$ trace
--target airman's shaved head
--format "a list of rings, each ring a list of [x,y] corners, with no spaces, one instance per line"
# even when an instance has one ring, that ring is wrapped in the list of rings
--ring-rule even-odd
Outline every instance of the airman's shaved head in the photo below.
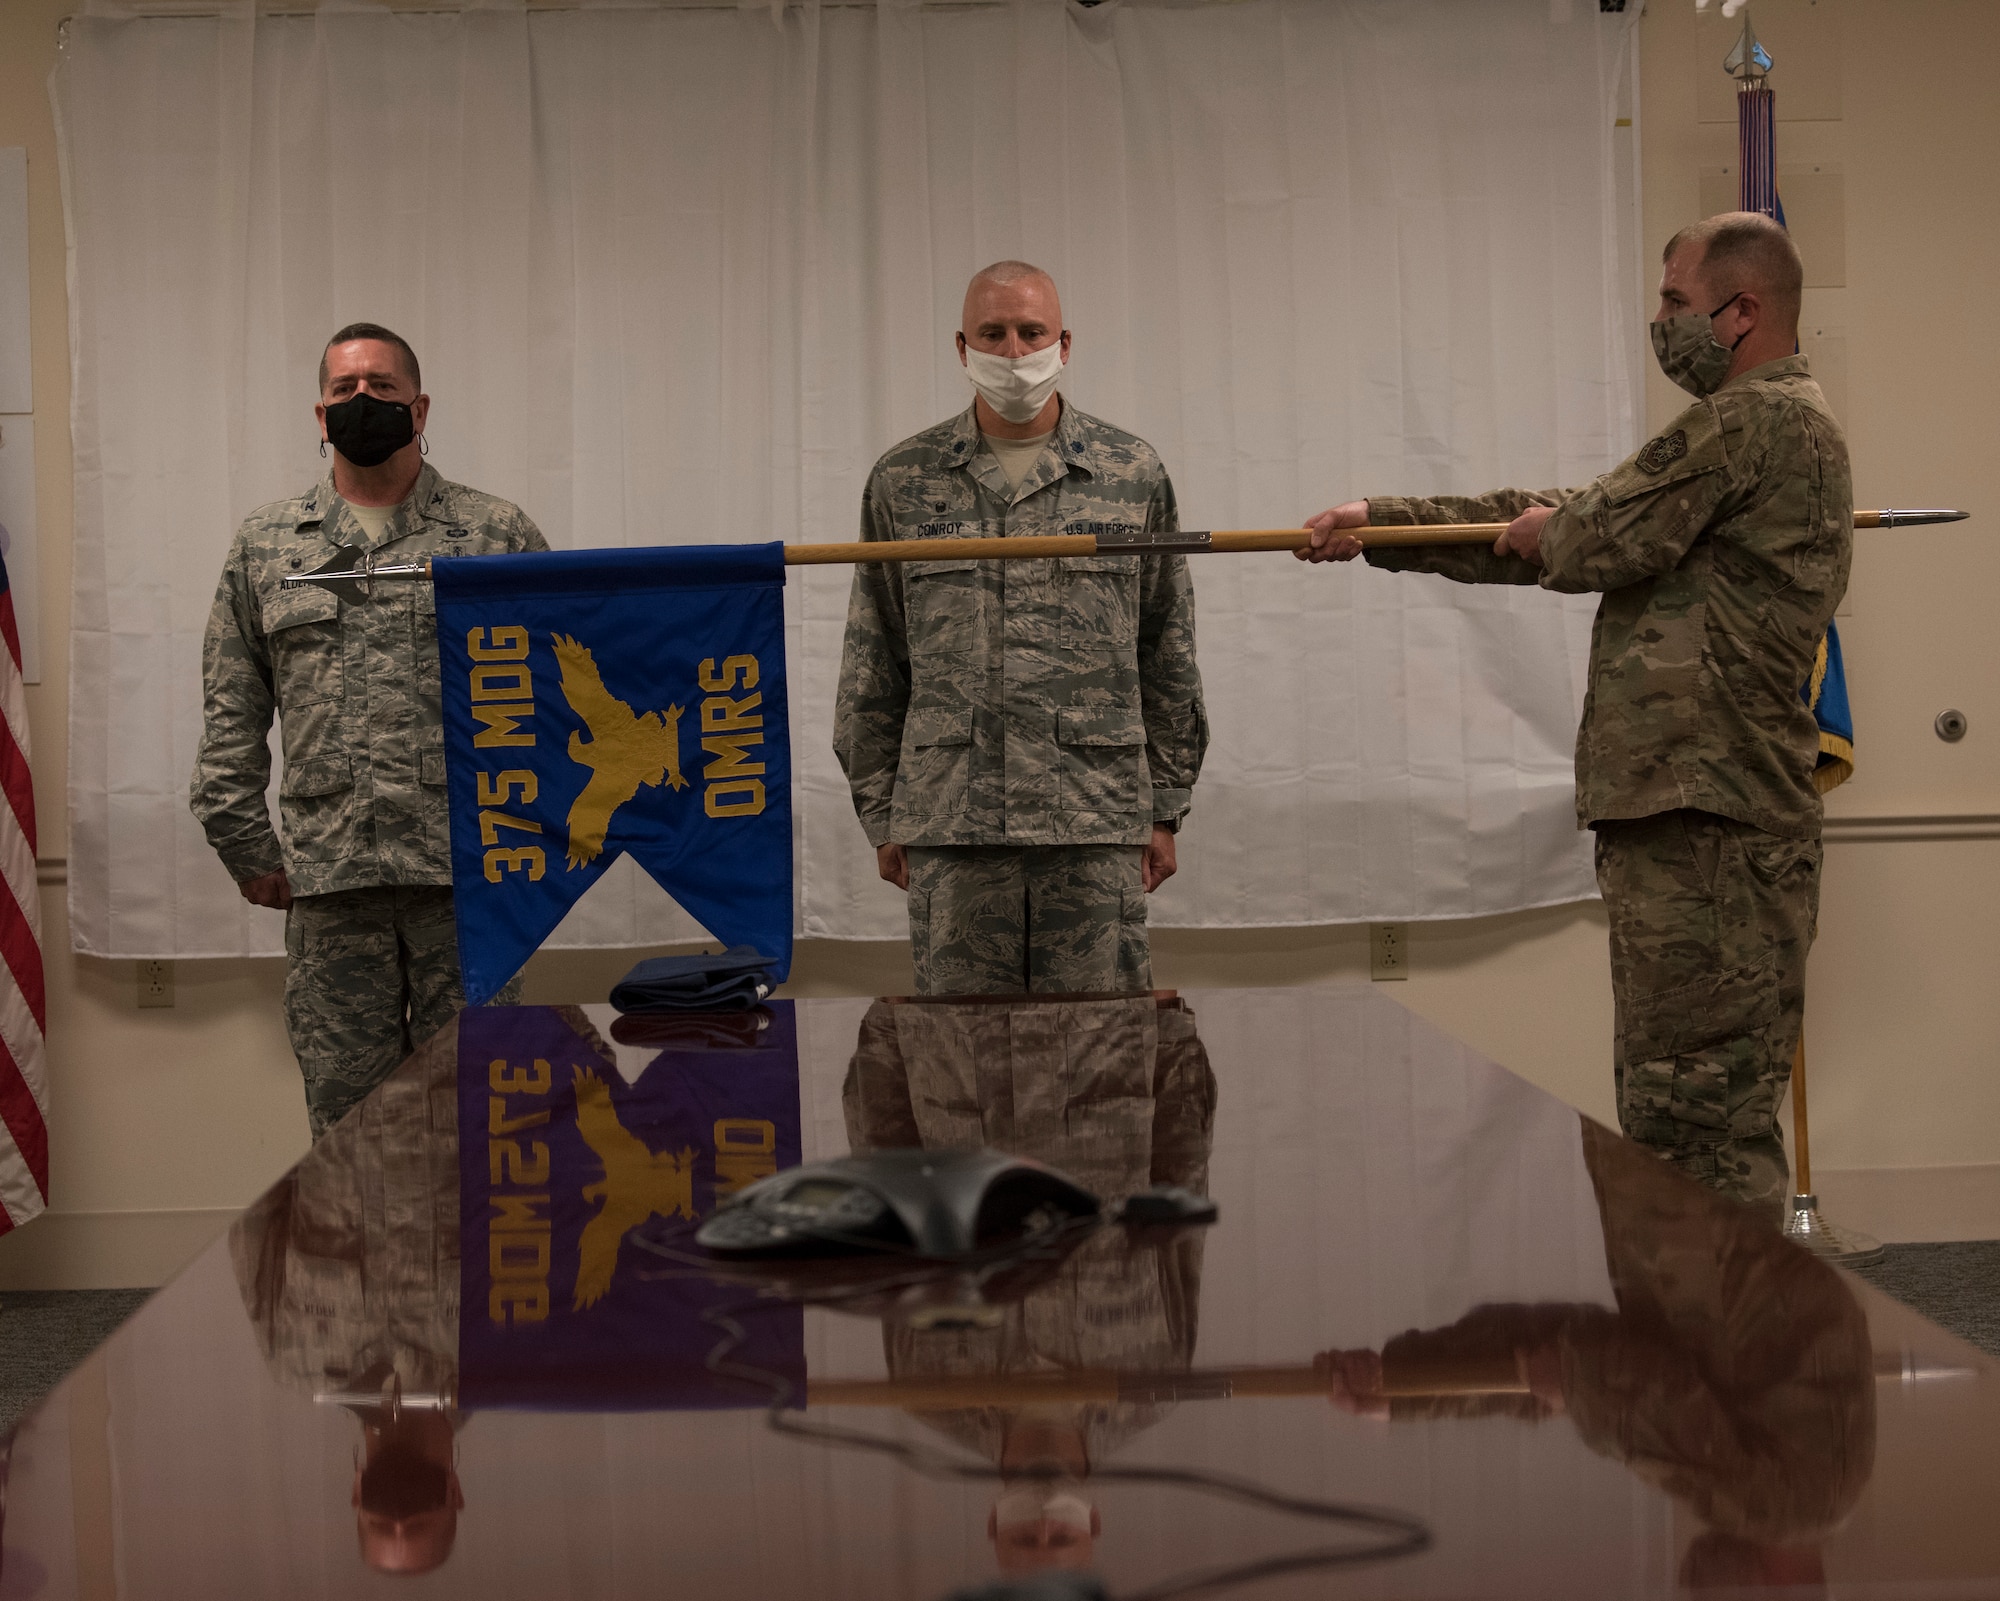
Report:
[[[1003,259],[972,275],[962,309],[961,338],[974,349],[1009,356],[1018,356],[1053,343],[1063,332],[1061,304],[1055,282],[1045,270],[1024,261]]]
[[[1006,286],[1028,279],[1036,279],[1046,283],[1051,294],[1056,291],[1053,277],[1042,268],[1021,260],[1009,259],[996,262],[975,273],[968,287],[968,297],[983,285]]]
[[[1669,263],[1683,250],[1690,252],[1690,263],[1715,302],[1746,290],[1757,294],[1781,324],[1796,328],[1802,302],[1803,268],[1797,248],[1784,227],[1762,214],[1739,211],[1721,214],[1681,229],[1667,244],[1661,260]]]

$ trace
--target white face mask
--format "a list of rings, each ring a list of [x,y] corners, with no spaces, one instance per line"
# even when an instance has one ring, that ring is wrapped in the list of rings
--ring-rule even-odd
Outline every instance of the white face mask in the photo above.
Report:
[[[995,1524],[1001,1529],[1045,1521],[1068,1528],[1083,1536],[1091,1534],[1092,1506],[1072,1481],[1058,1480],[1048,1484],[1016,1485],[1004,1491],[995,1505]]]
[[[1047,346],[1019,358],[1007,358],[979,351],[967,345],[964,362],[970,383],[999,416],[1012,423],[1025,424],[1035,420],[1058,385],[1063,369],[1061,338]]]

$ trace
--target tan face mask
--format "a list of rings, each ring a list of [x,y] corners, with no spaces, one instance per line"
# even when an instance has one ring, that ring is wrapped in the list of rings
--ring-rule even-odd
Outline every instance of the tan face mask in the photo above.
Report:
[[[1679,387],[1699,398],[1706,398],[1720,388],[1728,376],[1736,348],[1749,333],[1747,328],[1732,345],[1724,346],[1713,335],[1713,319],[1741,296],[1738,292],[1708,314],[1688,313],[1650,323],[1651,339],[1658,363],[1664,374]]]

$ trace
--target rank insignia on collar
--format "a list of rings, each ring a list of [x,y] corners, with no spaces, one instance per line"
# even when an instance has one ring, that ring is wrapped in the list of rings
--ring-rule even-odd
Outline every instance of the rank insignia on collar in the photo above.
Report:
[[[1671,433],[1654,439],[1641,449],[1636,458],[1636,465],[1648,473],[1658,473],[1666,469],[1669,465],[1687,454],[1687,437],[1684,430],[1677,429]]]

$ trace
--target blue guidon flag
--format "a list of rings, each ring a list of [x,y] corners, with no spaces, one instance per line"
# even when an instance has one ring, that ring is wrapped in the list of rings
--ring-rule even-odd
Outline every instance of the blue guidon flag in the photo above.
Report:
[[[783,611],[783,546],[776,543],[441,558],[434,562],[456,920],[467,1002],[478,1005],[508,982],[580,897],[620,855],[629,853],[688,912],[725,944],[747,944],[771,959],[777,981],[788,973],[792,940],[791,793]]]
[[[803,1311],[697,1272],[694,1230],[727,1195],[802,1159],[799,1073],[793,1005],[779,1000],[751,1013],[620,1020],[609,1043],[577,1008],[468,1009],[459,1014],[460,1401],[467,1409],[588,1410],[685,1410],[765,1406],[783,1385],[804,1393]]]

